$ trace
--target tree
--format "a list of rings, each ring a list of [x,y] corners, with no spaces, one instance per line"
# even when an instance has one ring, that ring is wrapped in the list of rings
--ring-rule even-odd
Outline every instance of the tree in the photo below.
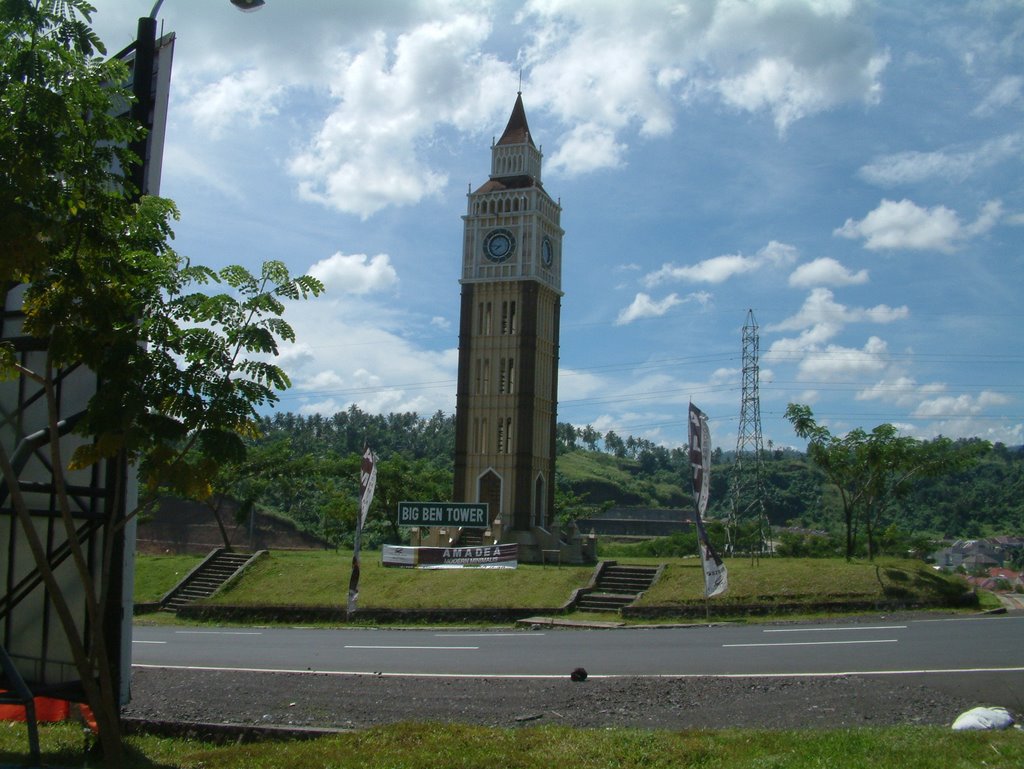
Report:
[[[577,495],[568,483],[557,482],[554,492],[554,509],[555,519],[563,530],[567,530],[579,519],[595,508],[586,502],[587,494]]]
[[[847,559],[851,559],[855,551],[858,526],[863,523],[866,535],[868,557],[873,559],[876,549],[876,533],[894,502],[909,488],[911,481],[924,477],[932,477],[973,464],[981,453],[988,449],[988,443],[979,441],[966,448],[955,446],[951,441],[942,438],[926,443],[899,434],[892,424],[881,424],[868,433],[859,428],[851,431],[844,436],[833,436],[829,430],[816,422],[809,406],[791,403],[784,414],[798,436],[808,441],[808,457],[821,469],[840,495],[845,531],[845,551]]]
[[[619,458],[625,457],[626,453],[626,448],[624,440],[616,433],[611,429],[604,436],[604,441],[605,451]]]
[[[577,441],[578,435],[575,426],[570,423],[562,422],[556,423],[556,450],[557,454],[563,454],[577,448]]]
[[[126,147],[141,129],[111,117],[130,96],[115,84],[127,80],[124,66],[94,58],[105,50],[88,25],[91,6],[83,0],[0,0],[0,287],[6,304],[16,286],[24,317],[18,344],[0,341],[0,378],[18,377],[38,393],[48,415],[33,448],[47,451],[55,499],[88,621],[77,619],[31,516],[9,446],[0,443],[1,496],[17,518],[74,659],[84,694],[96,717],[105,763],[120,767],[122,756],[115,675],[107,655],[106,618],[120,599],[110,582],[117,538],[105,537],[97,579],[80,542],[66,474],[103,463],[110,471],[113,502],[102,512],[105,530],[116,533],[136,511],[124,507],[129,474],[137,469],[145,497],[165,488],[194,498],[209,495],[219,466],[245,458],[244,436],[253,434],[257,407],[274,402],[289,382],[283,371],[267,361],[294,332],[281,318],[285,300],[318,295],[323,285],[310,277],[293,278],[281,262],[268,262],[257,276],[238,266],[216,272],[189,264],[168,246],[177,212],[171,201],[136,197],[123,172],[134,161]],[[61,422],[57,392],[67,371],[87,368],[102,384],[84,407]],[[80,437],[70,457],[63,440],[72,429]],[[196,288],[215,283],[228,289],[212,296]]]
[[[246,448],[246,455],[244,461],[221,465],[211,485],[211,493],[200,500],[209,508],[215,519],[225,548],[230,550],[233,546],[229,536],[223,513],[226,503],[232,501],[236,503],[236,524],[254,515],[257,503],[264,500],[272,488],[290,487],[301,479],[314,476],[316,459],[312,454],[293,455],[288,437],[279,437],[269,441],[251,441]]]
[[[127,203],[122,175],[116,169],[128,167],[133,158],[127,147],[142,129],[128,121],[115,119],[113,106],[128,102],[131,92],[116,85],[127,81],[127,71],[122,63],[96,58],[106,50],[87,24],[92,7],[82,0],[57,1],[1,0],[0,5],[0,241],[0,291],[7,291],[10,285],[33,279],[47,270],[50,257],[72,243],[102,243],[115,235],[109,223],[122,219]]]
[[[393,454],[390,458],[379,461],[376,489],[371,507],[371,521],[378,521],[387,526],[387,533],[376,542],[367,541],[367,547],[386,541],[397,544],[403,542],[403,534],[398,524],[398,503],[402,501],[449,501],[453,484],[453,472],[425,459],[410,459],[400,454]]]

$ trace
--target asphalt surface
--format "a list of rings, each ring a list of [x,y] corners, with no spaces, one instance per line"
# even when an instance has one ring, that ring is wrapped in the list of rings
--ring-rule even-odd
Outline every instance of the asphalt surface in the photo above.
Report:
[[[1006,614],[994,616],[875,617],[844,622],[697,625],[609,630],[544,628],[499,630],[255,628],[137,627],[133,639],[133,660],[136,664],[252,671],[379,673],[462,676],[563,675],[581,665],[593,675],[768,675],[1024,669],[1024,615]]]
[[[624,726],[673,729],[725,727],[790,729],[909,724],[950,724],[961,712],[978,705],[998,705],[1024,715],[1024,616],[978,618],[871,618],[822,624],[599,631],[566,630],[473,632],[425,631],[200,630],[137,628],[135,651],[133,694],[124,716],[146,721],[326,729],[349,729],[405,721],[453,722],[506,726],[546,723],[586,727]],[[589,671],[586,681],[572,682],[569,674],[579,666]],[[617,669],[603,656],[634,659]],[[283,652],[289,665],[269,664]],[[717,670],[706,660],[719,660]]]

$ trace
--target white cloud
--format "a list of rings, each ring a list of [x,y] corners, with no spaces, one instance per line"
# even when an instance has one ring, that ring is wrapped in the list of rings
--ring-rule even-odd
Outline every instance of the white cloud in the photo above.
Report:
[[[776,267],[788,265],[797,259],[797,250],[792,246],[772,240],[768,245],[759,250],[756,255],[749,257],[738,254],[716,256],[690,266],[663,265],[660,269],[645,276],[643,280],[645,286],[651,287],[668,280],[679,280],[717,284],[725,281],[735,276],[756,271],[766,267]]]
[[[927,152],[910,151],[883,156],[862,167],[858,173],[861,178],[870,183],[885,187],[921,183],[935,178],[958,182],[1010,160],[1019,158],[1024,149],[1024,133],[1013,133],[985,142],[974,149]]]
[[[558,375],[559,399],[560,404],[570,403],[575,400],[587,398],[595,394],[606,391],[607,384],[604,378],[588,371],[568,368],[559,368]]]
[[[999,201],[988,201],[984,205],[979,215],[975,221],[965,226],[962,231],[963,237],[968,238],[982,235],[988,232],[1001,220],[1003,213],[1002,203]]]
[[[828,257],[823,257],[797,267],[789,277],[789,285],[796,287],[840,286],[866,284],[869,279],[869,273],[865,268],[855,273],[852,272],[835,259]]]
[[[797,4],[765,2],[751,4],[721,3],[716,6],[715,18],[705,37],[704,54],[722,76],[713,87],[728,104],[752,112],[763,110],[771,112],[778,131],[782,134],[795,121],[852,100],[872,104],[879,100],[881,91],[880,77],[889,61],[888,53],[874,49],[870,33],[858,18],[859,10],[853,2]]]
[[[981,117],[989,116],[1005,108],[1015,106],[1019,108],[1024,90],[1024,76],[1018,75],[1009,75],[1001,78],[974,111],[975,115]]]
[[[439,409],[453,412],[458,350],[453,348],[425,349],[421,342],[427,326],[422,316],[410,314],[386,295],[398,285],[398,277],[388,255],[345,254],[339,252],[312,265],[306,272],[324,282],[328,291],[314,300],[290,303],[285,315],[300,342],[283,346],[277,362],[289,375],[294,386],[282,396],[281,408],[296,412],[331,414],[355,404],[367,412],[414,411],[430,414]]]
[[[243,125],[249,128],[260,124],[264,118],[277,115],[278,111],[277,102],[285,91],[284,84],[276,82],[272,74],[264,69],[252,68],[225,75],[215,82],[203,86],[186,98],[186,102],[182,106],[184,113],[212,138],[221,138],[227,129],[238,131]]]
[[[988,391],[983,391],[977,396],[962,394],[958,396],[944,396],[922,401],[914,411],[912,416],[919,417],[941,417],[945,418],[959,416],[980,414],[988,407],[1007,404],[1009,400],[1006,396]]]
[[[492,55],[481,53],[481,45],[491,33],[491,24],[483,15],[457,14],[420,25],[399,36],[392,46],[383,32],[377,32],[367,46],[355,54],[339,52],[331,68],[334,107],[315,135],[291,160],[289,169],[298,182],[301,197],[365,219],[389,205],[411,205],[439,193],[447,183],[447,175],[428,166],[418,150],[441,127],[449,124],[461,130],[477,129],[483,117],[495,114],[499,98],[507,109],[508,84],[512,76],[508,66]]]
[[[909,317],[909,310],[906,306],[895,308],[882,304],[867,308],[851,308],[838,303],[829,289],[819,287],[812,290],[800,311],[778,323],[768,327],[767,331],[799,331],[798,336],[774,340],[764,356],[765,361],[772,363],[796,363],[798,378],[810,381],[820,380],[830,381],[883,371],[887,364],[887,343],[876,336],[871,336],[861,349],[830,343],[849,323],[887,324]]]
[[[397,273],[390,262],[390,257],[385,254],[378,254],[371,258],[364,254],[346,255],[338,251],[332,256],[316,263],[310,267],[309,274],[323,282],[328,291],[327,296],[335,292],[339,292],[359,295],[384,290],[395,286],[398,281]]]
[[[872,250],[892,249],[935,250],[947,253],[952,253],[964,239],[982,234],[992,228],[998,220],[1001,212],[1001,205],[996,201],[988,201],[975,223],[963,225],[955,211],[940,205],[930,209],[921,207],[906,198],[899,202],[883,199],[878,207],[867,214],[863,220],[847,219],[843,226],[834,230],[834,235],[850,239],[863,239],[865,248]]]
[[[304,138],[293,139],[287,165],[302,199],[366,219],[386,207],[411,205],[441,194],[450,178],[422,149],[449,128],[475,135],[505,111],[518,71],[526,72],[531,109],[548,111],[560,124],[561,134],[548,157],[547,170],[572,175],[625,166],[629,131],[645,138],[667,136],[675,129],[680,104],[722,102],[737,110],[770,115],[780,132],[799,120],[846,103],[876,102],[888,54],[878,48],[858,3],[722,2],[682,5],[672,0],[646,0],[642,3],[570,0],[527,0],[516,13],[509,4],[455,0],[432,3],[348,3],[338,24],[339,11],[324,0],[304,0],[303,12],[276,27],[277,12],[270,8],[242,23],[228,14],[210,14],[209,24],[188,26],[187,33],[196,46],[177,75],[186,92],[185,109],[207,134],[215,137],[279,114],[294,115],[295,104],[327,103],[326,114],[314,118],[300,109]],[[484,49],[509,44],[508,35],[524,35],[526,41],[498,54]],[[182,11],[166,4],[172,23]]]
[[[835,80],[819,72],[802,69],[792,60],[783,58],[762,58],[743,74],[721,81],[717,88],[727,103],[751,112],[768,109],[773,115],[776,126],[781,135],[794,122],[812,114],[826,110],[846,99],[837,94],[836,81],[845,78],[849,73],[840,65]],[[888,63],[888,56],[880,55],[868,59],[861,73],[864,100],[870,103],[878,102],[880,90],[878,77]]]
[[[928,422],[899,426],[902,432],[928,439],[939,435],[954,439],[976,437],[993,442],[1001,442],[1010,446],[1021,445],[1024,441],[1024,423],[993,422],[982,415],[937,419]]]
[[[798,257],[798,250],[793,246],[772,240],[766,246],[759,250],[757,254],[757,259],[773,266],[785,266],[794,263]]]
[[[198,151],[188,151],[171,142],[165,148],[163,159],[164,168],[173,169],[174,174],[186,179],[192,185],[216,190],[222,196],[238,203],[245,203],[245,194],[238,181],[226,176],[217,169],[216,165],[207,162]]]
[[[924,397],[933,397],[947,389],[942,383],[919,384],[911,377],[901,374],[893,374],[884,378],[876,383],[860,390],[855,396],[855,400],[875,400],[893,404],[906,408],[915,407]]]
[[[835,301],[833,292],[826,288],[818,287],[811,291],[800,310],[792,316],[768,328],[772,331],[781,331],[820,328],[828,329],[828,334],[822,338],[829,338],[847,324],[857,322],[889,323],[907,318],[909,314],[909,308],[905,306],[895,308],[882,304],[869,308],[850,308]]]
[[[739,382],[742,370],[733,368],[719,368],[713,371],[709,379],[710,383],[716,385],[726,383],[734,383]]]
[[[690,266],[678,266],[667,264],[657,271],[648,275],[644,279],[645,285],[652,286],[657,285],[667,280],[683,280],[695,282],[720,283],[725,281],[734,276],[756,270],[760,263],[754,258],[736,254],[713,257]]]
[[[529,25],[531,40],[521,55],[530,75],[529,92],[570,128],[552,166],[571,174],[622,165],[620,133],[634,127],[642,136],[662,136],[673,130],[678,100],[690,103],[716,100],[742,111],[770,114],[780,134],[796,121],[848,102],[875,103],[880,96],[880,79],[889,55],[877,49],[857,3],[783,3],[777,2],[680,4],[671,0],[646,0],[642,3],[571,0],[530,0],[516,20]]]
[[[654,300],[646,293],[637,293],[631,305],[620,312],[615,324],[619,326],[628,324],[636,320],[644,318],[660,317],[667,313],[670,309],[683,301],[674,292],[660,301]]]
[[[560,147],[552,156],[548,162],[550,169],[556,172],[560,171],[570,176],[587,173],[602,168],[616,168],[622,166],[627,148],[624,144],[616,142],[615,132],[608,128],[590,123],[584,123],[575,127],[562,137]]]
[[[887,344],[878,337],[873,336],[868,339],[863,348],[851,348],[838,345],[828,345],[822,350],[808,350],[798,365],[798,378],[809,381],[834,381],[847,379],[884,370],[887,364]]]
[[[418,319],[406,317],[354,296],[344,302],[324,302],[323,298],[289,307],[288,319],[304,349],[301,355],[293,355],[286,345],[279,361],[292,379],[293,388],[282,396],[282,408],[303,413],[333,413],[354,404],[371,413],[407,411],[430,413],[440,409],[450,413],[454,410],[454,385],[457,367],[457,348],[432,351],[419,347],[406,336],[418,323]]]
[[[997,423],[1020,444],[1020,418],[1013,404],[946,419],[981,403],[934,382],[976,381],[990,391],[1013,391],[999,352],[1014,335],[1012,318],[991,309],[1012,305],[1019,228],[996,232],[995,224],[1024,225],[1017,187],[1024,147],[1019,46],[1010,0],[936,4],[919,0],[912,14],[862,0],[420,0],[271,2],[261,13],[242,16],[224,2],[173,0],[162,5],[161,24],[177,33],[163,190],[182,207],[175,246],[199,263],[286,258],[294,275],[341,249],[318,268],[333,282],[327,295],[285,314],[302,343],[285,347],[279,360],[295,383],[280,407],[330,412],[354,402],[365,408],[453,409],[457,352],[447,321],[457,330],[460,235],[466,183],[487,175],[487,144],[505,122],[520,70],[529,121],[545,154],[546,188],[564,199],[565,261],[559,418],[584,424],[602,414],[630,433],[685,431],[685,397],[691,394],[722,423],[718,442],[727,446],[737,404],[740,308],[754,307],[763,323],[761,371],[763,400],[766,435],[778,430],[780,404],[797,399],[850,426],[890,420],[951,434],[972,428],[985,437]],[[957,248],[991,230],[982,259],[929,261],[927,286],[905,282],[906,263],[849,257],[851,246]],[[679,324],[680,304],[658,317],[671,291],[684,302],[691,289],[715,290],[716,312],[686,313],[684,330],[709,354],[668,364],[663,334],[644,332]],[[112,51],[131,42],[140,10],[127,0],[104,0],[95,18],[111,20],[102,34]],[[914,200],[887,225],[868,215],[882,198]],[[687,372],[696,382],[633,376],[637,360],[645,371]],[[801,310],[793,288],[835,290],[812,296]],[[613,329],[619,311],[652,315]],[[615,168],[589,185],[565,177]],[[901,102],[874,109],[883,86]],[[800,247],[762,249],[771,236]],[[850,243],[831,233],[848,218]],[[651,240],[689,245],[668,254]],[[963,67],[965,50],[973,51],[973,70]],[[919,406],[935,416],[910,418]]]

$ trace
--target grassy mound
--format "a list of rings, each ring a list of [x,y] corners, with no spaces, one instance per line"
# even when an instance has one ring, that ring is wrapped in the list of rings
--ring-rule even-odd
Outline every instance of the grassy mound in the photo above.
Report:
[[[967,588],[962,579],[938,573],[921,561],[888,559],[871,562],[828,559],[764,558],[757,562],[738,558],[726,560],[730,590],[711,600],[716,604],[828,604],[845,601],[862,603],[867,602],[902,601],[911,604],[956,606]],[[640,600],[642,606],[682,606],[703,603],[703,576],[699,559],[670,559],[661,579]]]
[[[772,607],[802,605],[813,611],[815,606],[847,603],[858,605],[898,601],[908,605],[957,606],[966,588],[961,579],[937,573],[921,562],[905,560],[884,560],[872,563],[834,559],[773,558],[752,563],[747,559],[728,559],[729,591],[711,600],[712,609],[758,604],[771,611]],[[419,570],[382,567],[377,553],[369,552],[361,559],[360,608],[401,609],[552,608],[564,605],[575,589],[585,586],[593,575],[594,566],[545,566],[522,564],[516,570],[490,569]],[[272,553],[245,572],[244,577],[214,597],[209,603],[249,607],[268,606],[324,607],[345,605],[351,566],[351,553],[314,551]],[[674,609],[682,615],[703,604],[703,574],[697,558],[651,559],[629,559],[629,563],[666,564],[661,579],[638,601],[639,609],[657,607],[670,616]],[[137,560],[137,593],[158,597],[167,591],[195,562],[168,556],[140,556]]]

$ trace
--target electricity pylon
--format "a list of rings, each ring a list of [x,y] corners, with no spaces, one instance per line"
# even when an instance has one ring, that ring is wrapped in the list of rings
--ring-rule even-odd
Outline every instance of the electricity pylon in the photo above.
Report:
[[[728,546],[734,553],[736,549],[736,530],[739,523],[756,522],[757,541],[751,543],[751,556],[759,555],[763,552],[771,553],[771,531],[766,512],[759,388],[759,342],[758,329],[752,309],[749,309],[742,331],[742,388],[740,417],[732,482],[732,504],[728,530]]]

